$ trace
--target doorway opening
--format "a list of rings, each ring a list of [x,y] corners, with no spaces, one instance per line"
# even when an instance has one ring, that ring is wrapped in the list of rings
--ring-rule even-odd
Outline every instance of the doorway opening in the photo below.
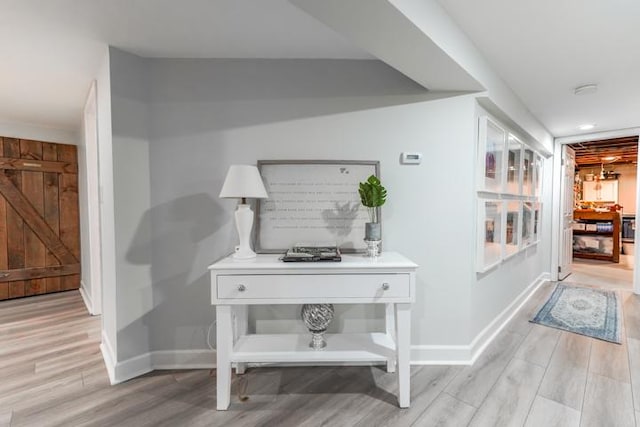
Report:
[[[563,240],[564,262],[571,262],[563,271],[561,259],[558,279],[602,288],[634,290],[635,248],[635,227],[637,211],[638,145],[638,135],[604,139],[595,139],[566,144],[562,148],[565,185],[564,203],[565,213],[569,212],[569,220],[563,224]],[[573,171],[568,170],[572,165],[573,158]]]

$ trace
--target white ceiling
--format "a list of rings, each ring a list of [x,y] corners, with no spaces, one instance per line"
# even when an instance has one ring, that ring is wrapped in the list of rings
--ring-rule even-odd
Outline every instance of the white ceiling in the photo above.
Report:
[[[103,56],[106,43],[146,57],[321,58],[344,58],[369,59],[374,57],[285,0],[82,0],[0,0],[0,123],[21,123],[77,130],[89,84]],[[534,115],[556,136],[579,134],[578,124],[597,123],[596,131],[640,126],[640,39],[636,27],[640,12],[640,1],[634,0],[438,0],[476,44],[495,69],[520,97]],[[578,97],[573,95],[575,85],[596,82],[601,86],[595,95]]]
[[[371,59],[370,55],[352,45],[339,35],[285,0],[106,0],[0,0],[0,106],[0,122],[31,124],[62,129],[77,129],[89,84],[103,57],[105,43],[146,57],[237,58],[340,58]]]
[[[579,134],[578,125],[585,123],[594,123],[598,126],[591,132],[640,126],[640,38],[638,27],[640,16],[640,1],[634,0],[438,0],[452,17],[474,42],[494,68],[541,122],[556,136]],[[596,82],[599,86],[597,94],[576,96],[572,92],[577,85]]]

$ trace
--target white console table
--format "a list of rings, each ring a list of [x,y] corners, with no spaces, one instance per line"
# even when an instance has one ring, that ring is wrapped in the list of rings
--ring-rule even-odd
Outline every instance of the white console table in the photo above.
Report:
[[[399,407],[406,408],[410,403],[410,374],[409,370],[411,303],[415,301],[415,272],[418,266],[398,253],[385,252],[374,260],[359,254],[343,255],[341,262],[284,263],[278,259],[281,255],[262,254],[251,260],[237,260],[229,256],[211,265],[212,304],[216,306],[217,358],[217,410],[227,410],[230,403],[231,371],[233,363],[240,374],[246,363],[302,362],[311,364],[321,362],[385,362],[390,373],[397,367]],[[325,336],[327,346],[321,350],[313,350],[309,345],[311,334],[247,334],[247,306],[255,304],[311,304],[316,303],[351,304],[386,303],[386,332],[357,334],[329,334]]]

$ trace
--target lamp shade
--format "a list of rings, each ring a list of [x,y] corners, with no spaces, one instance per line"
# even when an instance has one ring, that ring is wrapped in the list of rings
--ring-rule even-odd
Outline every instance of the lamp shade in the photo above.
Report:
[[[219,196],[221,198],[267,198],[268,196],[259,172],[256,166],[248,165],[231,165],[228,171]]]

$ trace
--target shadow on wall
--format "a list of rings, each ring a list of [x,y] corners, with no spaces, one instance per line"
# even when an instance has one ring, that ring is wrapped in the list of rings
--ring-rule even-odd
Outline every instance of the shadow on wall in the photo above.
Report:
[[[135,135],[140,129],[128,130],[129,125],[143,128],[149,151],[151,209],[142,216],[139,228],[127,253],[127,262],[139,265],[150,265],[152,283],[130,291],[139,293],[147,313],[131,325],[131,338],[145,329],[152,350],[204,349],[206,329],[215,316],[211,305],[207,265],[216,257],[228,253],[237,240],[231,201],[218,201],[217,195],[229,165],[235,163],[254,163],[261,158],[360,158],[373,131],[369,123],[361,117],[364,111],[411,104],[459,95],[463,93],[431,93],[381,61],[315,60],[145,59],[138,64],[135,84],[113,86],[114,92],[122,97],[113,108],[121,111],[113,124],[113,134]],[[117,82],[119,76],[127,83],[132,73],[125,63],[132,60],[132,55],[112,49],[112,81]],[[132,85],[143,92],[136,99],[142,99],[146,121],[127,114]],[[335,322],[336,327],[345,327],[349,316],[366,324],[372,313],[345,307],[345,315]],[[328,126],[324,121],[298,121],[321,116],[339,116],[329,124],[332,128],[321,131],[314,126]],[[405,120],[416,120],[399,115],[399,120],[384,126],[383,130],[401,129]],[[378,158],[386,148],[378,145],[371,154]],[[257,125],[283,124],[271,127],[256,132]],[[375,307],[375,317],[381,317],[380,309]],[[261,319],[261,314],[256,309],[254,318]],[[318,135],[327,139],[318,144]],[[349,117],[342,113],[357,112]]]
[[[179,137],[194,133],[217,131],[305,118],[407,104],[451,96],[456,94],[432,93],[381,61],[367,60],[251,59],[195,59],[173,60],[160,59],[151,61],[151,81],[150,101],[153,117],[161,116],[161,120],[152,120],[152,133],[166,138]],[[189,106],[189,114],[183,113]]]
[[[200,242],[215,233],[221,226],[230,220],[219,202],[207,194],[199,193],[178,198],[170,202],[153,207],[144,213],[126,256],[128,262],[138,265],[150,265],[152,284],[151,289],[144,287],[139,290],[146,295],[140,295],[141,299],[146,298],[153,308],[125,329],[140,330],[138,321],[148,329],[151,350],[187,348],[195,343],[199,345],[206,340],[203,327],[211,323],[213,311],[191,310],[194,301],[210,304],[210,293],[209,276],[206,271],[199,271],[196,277],[191,277]],[[162,345],[158,346],[159,335],[162,335]],[[204,317],[195,317],[193,313],[200,313]],[[154,230],[151,234],[146,230]]]

